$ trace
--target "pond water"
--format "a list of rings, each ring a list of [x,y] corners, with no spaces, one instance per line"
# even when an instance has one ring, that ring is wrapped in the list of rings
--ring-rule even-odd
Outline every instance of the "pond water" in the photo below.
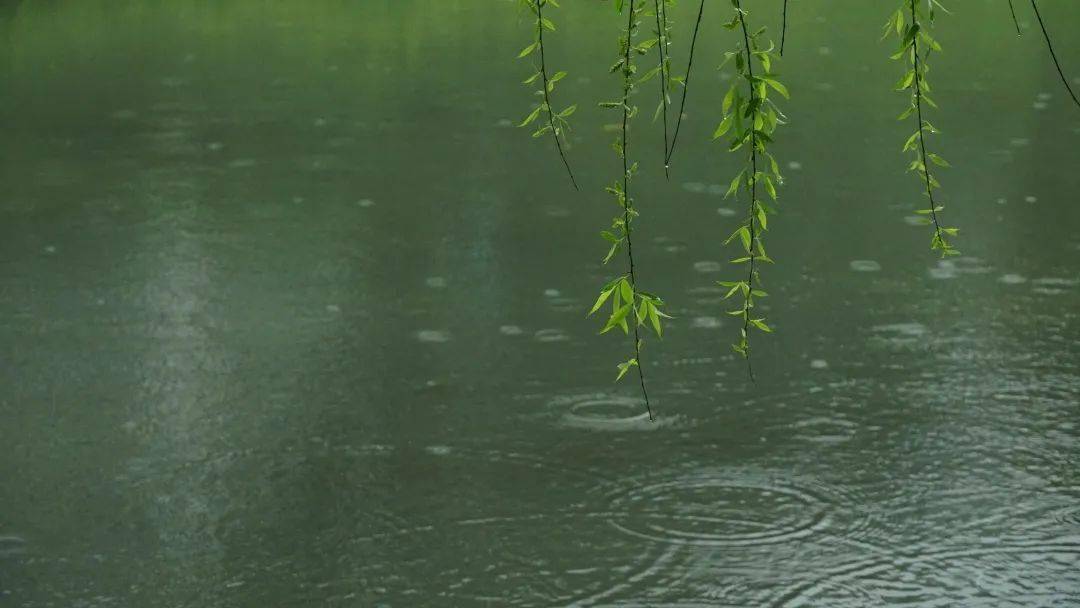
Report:
[[[724,81],[714,68],[733,37],[720,27],[719,3],[710,3],[686,121],[669,183],[659,169],[660,130],[646,127],[653,102],[641,97],[638,270],[644,288],[664,295],[675,318],[662,341],[648,340],[642,357],[659,420],[649,423],[633,382],[611,383],[630,345],[583,315],[607,275],[599,235],[613,208],[601,187],[619,174],[598,101],[617,95],[619,83],[608,72],[619,25],[609,3],[563,3],[549,57],[555,68],[572,70],[557,94],[580,105],[570,153],[583,190],[571,190],[549,143],[507,126],[528,112],[527,65],[512,59],[530,36],[516,3],[449,0],[169,3],[42,0],[4,3],[0,20],[0,440],[0,606],[67,606],[1057,606],[1080,605],[1080,165],[1080,111],[1068,101],[1024,2],[1017,4],[1026,35],[1017,38],[1003,2],[958,2],[937,27],[945,52],[933,58],[939,150],[955,167],[941,174],[948,221],[961,227],[960,258],[938,261],[925,228],[908,225],[921,196],[899,150],[911,127],[894,121],[906,99],[890,90],[899,70],[877,38],[890,7],[838,0],[826,11],[793,1],[783,73],[794,96],[774,150],[789,173],[779,214],[770,221],[767,313],[777,332],[755,340],[755,384],[728,348],[736,332],[714,283],[731,272],[721,242],[737,223],[736,206],[719,196],[737,164],[710,140]],[[1080,86],[1080,6],[1046,2],[1043,11],[1074,86]],[[676,63],[683,64],[694,2],[676,10]],[[775,27],[779,1],[756,12]]]

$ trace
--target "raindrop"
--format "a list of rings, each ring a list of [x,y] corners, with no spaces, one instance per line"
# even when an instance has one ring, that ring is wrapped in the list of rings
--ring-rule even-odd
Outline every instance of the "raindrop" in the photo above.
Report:
[[[855,260],[850,262],[850,267],[853,271],[860,272],[877,272],[881,270],[881,266],[878,262],[871,260]]]
[[[542,329],[535,332],[534,339],[540,342],[559,342],[568,341],[570,338],[563,330],[559,329],[550,328],[548,329]]]
[[[1013,285],[1018,284],[1022,284],[1027,282],[1027,278],[1021,275],[1017,274],[1010,273],[1001,276],[998,280],[1002,283],[1007,284]]]
[[[444,343],[450,340],[449,332],[442,330],[421,330],[417,332],[417,339],[422,342],[431,343]]]
[[[722,323],[717,317],[707,316],[700,316],[694,318],[691,323],[691,327],[701,329],[715,329],[721,327]]]

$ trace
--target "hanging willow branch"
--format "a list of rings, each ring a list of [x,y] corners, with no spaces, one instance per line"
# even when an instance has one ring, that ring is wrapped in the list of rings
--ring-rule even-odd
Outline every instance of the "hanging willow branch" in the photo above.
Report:
[[[767,214],[775,213],[775,209],[757,198],[759,181],[773,202],[777,199],[777,186],[783,179],[775,159],[767,149],[779,124],[783,124],[783,116],[768,95],[770,87],[787,99],[788,92],[771,68],[775,57],[772,43],[762,44],[765,28],[750,34],[746,11],[740,7],[740,0],[732,0],[736,15],[723,26],[730,29],[742,28],[743,46],[726,54],[725,64],[733,58],[737,75],[722,102],[722,120],[712,136],[717,139],[731,132],[728,149],[731,153],[745,148],[746,160],[743,168],[732,181],[726,196],[736,195],[744,186],[748,199],[747,213],[741,225],[726,239],[725,244],[738,240],[742,247],[742,255],[730,262],[747,265],[746,278],[738,281],[720,281],[719,285],[730,288],[724,299],[740,295],[743,305],[728,313],[742,318],[739,340],[731,347],[746,359],[751,380],[754,376],[751,361],[751,331],[755,329],[765,332],[772,332],[763,317],[754,315],[755,299],[768,296],[760,287],[759,262],[774,262],[766,253],[763,236],[768,226]],[[761,75],[756,75],[754,69],[755,60],[761,68]],[[764,167],[767,160],[768,171],[759,170],[759,165]],[[744,84],[746,88],[745,97],[739,86]]]
[[[633,177],[638,172],[638,163],[630,161],[630,123],[638,109],[631,104],[631,97],[636,87],[649,77],[637,78],[637,68],[633,61],[634,53],[644,55],[651,47],[650,40],[635,46],[634,41],[644,9],[635,5],[635,0],[629,0],[627,26],[620,40],[619,58],[610,70],[622,75],[622,95],[620,101],[602,102],[601,107],[621,110],[621,124],[619,138],[612,144],[622,163],[622,178],[606,188],[620,207],[621,213],[613,218],[611,228],[601,232],[601,236],[611,244],[604,261],[605,265],[614,257],[619,248],[625,244],[628,271],[605,284],[588,314],[592,315],[608,300],[612,300],[612,311],[600,334],[606,333],[617,326],[629,335],[631,322],[633,326],[633,356],[618,365],[617,381],[636,367],[643,397],[650,420],[654,418],[647,391],[641,359],[642,340],[638,329],[648,321],[659,338],[663,335],[662,319],[671,318],[660,309],[664,306],[663,300],[657,296],[639,289],[632,246],[633,227],[638,215],[630,190]],[[624,1],[620,0],[615,6],[620,15],[624,7]]]
[[[1066,89],[1078,107],[1080,107],[1080,100],[1072,89],[1065,75],[1051,43],[1051,40],[1038,8],[1036,0],[1031,0],[1032,7],[1036,16],[1054,64],[1061,79]]]
[[[1013,0],[1008,0],[1008,4],[1017,35],[1021,36],[1022,34],[1019,22],[1016,15]]]
[[[535,16],[535,31],[533,43],[525,47],[519,54],[519,59],[538,54],[538,64],[533,74],[525,80],[523,84],[531,84],[539,80],[540,87],[535,93],[542,100],[518,126],[523,127],[535,121],[544,113],[547,119],[546,123],[536,129],[532,135],[535,139],[550,131],[555,142],[557,150],[575,190],[579,189],[564,151],[561,139],[570,128],[567,118],[576,111],[576,105],[569,106],[556,114],[551,105],[551,94],[559,81],[568,74],[564,71],[559,71],[549,77],[546,62],[543,34],[545,29],[555,31],[555,24],[543,15],[543,7],[549,4],[558,8],[557,0],[522,0]]]
[[[780,44],[780,56],[783,56],[785,45],[786,40],[787,20],[787,16],[788,0],[784,0],[783,4],[782,17],[781,46]]]
[[[662,114],[663,122],[664,149],[665,157],[664,169],[666,178],[670,178],[668,165],[666,161],[666,155],[669,148],[668,109],[670,102],[670,89],[671,85],[669,47],[670,26],[667,19],[666,6],[670,0],[654,0],[654,13],[656,21],[656,37],[655,42],[658,49],[658,65],[655,71],[660,75],[660,94],[661,100],[657,107],[656,114]]]
[[[665,172],[670,166],[670,162],[674,152],[683,118],[689,85],[691,71],[698,34],[702,20],[705,0],[701,0],[691,40],[689,51],[689,56],[685,75],[682,80],[683,89],[674,132],[670,146],[666,152],[665,159]]]
[[[900,47],[891,59],[905,61],[908,67],[895,88],[899,91],[911,90],[909,107],[897,118],[902,120],[914,115],[917,122],[917,129],[904,143],[903,152],[913,152],[914,158],[908,169],[921,177],[929,203],[928,208],[915,211],[921,215],[928,216],[924,223],[934,226],[930,249],[940,251],[942,256],[958,255],[959,251],[953,248],[947,238],[957,234],[959,229],[941,225],[939,216],[944,207],[935,200],[934,190],[941,186],[931,171],[931,163],[939,167],[950,167],[949,163],[939,155],[927,151],[926,139],[928,134],[935,134],[939,132],[931,123],[923,118],[924,104],[933,107],[938,107],[928,95],[931,89],[926,77],[930,66],[919,55],[920,41],[932,50],[941,51],[941,46],[922,25],[923,19],[933,22],[933,4],[926,15],[915,0],[909,0],[908,7],[900,7],[885,24],[885,36],[894,32],[900,39]],[[910,25],[905,21],[904,8],[909,8]]]

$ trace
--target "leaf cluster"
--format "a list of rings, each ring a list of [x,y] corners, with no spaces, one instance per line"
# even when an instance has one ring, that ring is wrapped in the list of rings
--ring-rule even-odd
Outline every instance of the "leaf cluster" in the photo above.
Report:
[[[883,27],[883,39],[893,35],[899,40],[898,49],[891,55],[891,59],[904,62],[905,70],[895,86],[895,90],[909,92],[909,105],[896,119],[901,120],[915,117],[916,129],[905,141],[901,151],[912,156],[907,171],[914,173],[923,185],[928,206],[915,212],[924,217],[921,223],[932,226],[931,249],[939,251],[943,257],[959,254],[948,239],[958,233],[958,228],[943,226],[938,215],[945,208],[935,198],[935,192],[941,186],[934,174],[934,167],[947,168],[951,166],[941,155],[927,150],[928,137],[939,133],[938,129],[923,117],[924,104],[932,108],[939,107],[929,95],[932,90],[927,76],[930,70],[928,59],[932,51],[941,52],[943,48],[923,24],[933,24],[935,7],[945,9],[935,0],[930,0],[925,7],[919,2],[909,0],[890,16]]]
[[[742,29],[743,44],[726,53],[721,67],[733,63],[735,75],[721,103],[721,120],[713,133],[713,140],[726,138],[728,152],[742,152],[746,161],[730,183],[724,198],[735,196],[745,190],[749,202],[744,220],[724,242],[726,246],[734,242],[742,249],[730,263],[747,265],[746,278],[738,281],[719,281],[719,285],[728,288],[725,299],[740,297],[741,305],[727,313],[742,318],[743,322],[738,341],[731,346],[737,353],[748,358],[750,353],[750,331],[756,329],[765,332],[773,331],[763,317],[754,315],[756,298],[765,297],[767,293],[756,286],[760,283],[758,262],[774,262],[766,252],[763,235],[768,229],[768,216],[776,213],[777,189],[784,182],[778,163],[769,150],[778,127],[786,123],[786,118],[771,96],[771,92],[788,99],[789,93],[773,66],[779,57],[772,42],[765,38],[766,28],[761,28],[751,33],[747,23],[748,12],[741,8],[739,0],[731,0],[735,13],[723,26],[730,30]],[[758,199],[759,187],[767,194],[767,200]]]
[[[577,184],[563,149],[562,141],[571,126],[567,119],[577,110],[576,104],[568,106],[557,112],[552,106],[551,95],[560,81],[567,77],[567,72],[561,70],[550,75],[547,68],[543,35],[545,30],[556,31],[556,25],[542,13],[545,6],[559,7],[557,0],[520,0],[534,17],[534,41],[519,51],[518,58],[531,58],[533,62],[533,73],[522,82],[527,85],[536,86],[534,93],[539,99],[533,108],[517,126],[527,127],[545,116],[547,120],[540,120],[535,127],[532,136],[537,139],[550,131],[554,139],[558,153],[575,188]]]

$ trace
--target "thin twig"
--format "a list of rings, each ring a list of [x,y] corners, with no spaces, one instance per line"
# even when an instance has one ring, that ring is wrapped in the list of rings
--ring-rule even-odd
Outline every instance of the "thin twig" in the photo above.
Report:
[[[1068,80],[1063,71],[1051,43],[1050,37],[1047,31],[1038,9],[1036,0],[1031,0],[1031,3],[1043,34],[1055,66],[1066,89],[1078,107],[1080,107],[1080,100],[1074,92],[1069,84]]]
[[[1016,30],[1018,36],[1022,35],[1021,29],[1015,11],[1013,0],[1008,0],[1008,4],[1010,9],[1011,14]]]
[[[669,142],[668,125],[668,109],[666,51],[666,11],[661,10],[665,0],[654,0],[654,10],[656,17],[657,33],[658,39],[657,46],[659,50],[659,72],[660,88],[663,111],[664,145],[665,155],[668,149]],[[666,178],[670,180],[669,168],[665,157],[664,169]]]
[[[687,95],[696,42],[702,19],[705,0],[701,0],[695,25],[692,36],[689,52],[689,57],[686,72],[683,81],[683,88],[680,105],[673,136],[665,158],[665,169],[669,167],[671,159],[674,153],[678,136],[683,118]]]
[[[542,79],[544,102],[548,116],[548,124],[551,129],[560,156],[575,190],[580,190],[563,149],[558,130],[555,128],[553,110],[550,101],[548,77],[547,73],[543,40],[543,27],[542,6],[546,0],[536,0],[536,6],[538,37],[538,44],[540,55],[540,68]]]
[[[783,55],[786,37],[787,21],[787,14],[788,0],[784,0],[783,4],[782,19],[781,44],[780,48],[780,52],[781,58]]]
[[[629,192],[630,167],[628,161],[629,142],[628,135],[628,125],[630,113],[629,106],[629,97],[632,86],[632,78],[629,73],[631,56],[632,40],[632,33],[634,29],[634,0],[629,0],[629,16],[626,34],[626,46],[623,69],[624,75],[621,146],[623,173],[624,225],[626,236],[630,281],[632,289],[636,294],[636,279],[631,237],[632,203]],[[650,421],[654,419],[646,387],[640,351],[640,342],[638,324],[634,321],[634,347],[640,384]],[[633,302],[629,303],[633,308]]]

